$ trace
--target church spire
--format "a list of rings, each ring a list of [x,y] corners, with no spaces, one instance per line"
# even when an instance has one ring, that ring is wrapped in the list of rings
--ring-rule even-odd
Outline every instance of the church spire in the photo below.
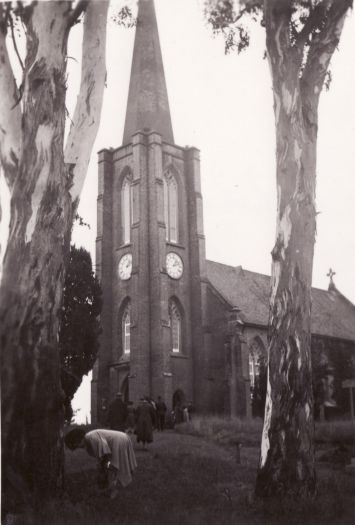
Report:
[[[137,23],[135,38],[128,98],[123,139],[123,144],[130,142],[132,135],[139,130],[150,129],[159,133],[166,142],[174,143],[167,91],[155,12],[154,5],[154,0],[139,0]]]

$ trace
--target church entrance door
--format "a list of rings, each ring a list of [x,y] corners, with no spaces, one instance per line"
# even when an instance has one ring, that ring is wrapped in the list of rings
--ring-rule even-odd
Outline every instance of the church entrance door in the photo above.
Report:
[[[183,422],[183,409],[186,404],[186,398],[184,392],[180,389],[179,389],[174,392],[173,396],[172,403],[175,419],[175,423],[179,423]]]

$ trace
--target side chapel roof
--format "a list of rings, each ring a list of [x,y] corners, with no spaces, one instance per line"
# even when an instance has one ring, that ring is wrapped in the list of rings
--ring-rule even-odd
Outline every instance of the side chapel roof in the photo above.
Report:
[[[243,269],[241,266],[234,267],[211,261],[206,261],[207,276],[210,283],[226,300],[232,306],[237,306],[241,311],[241,317],[245,323],[267,326],[269,313],[270,276],[265,275]],[[355,341],[355,306],[338,291],[335,287],[329,291],[316,288],[312,288],[312,322],[311,326],[312,334],[325,336],[348,340]]]

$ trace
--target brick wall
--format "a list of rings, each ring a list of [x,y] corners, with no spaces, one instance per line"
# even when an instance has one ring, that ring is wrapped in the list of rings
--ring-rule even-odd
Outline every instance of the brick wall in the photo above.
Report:
[[[201,302],[201,274],[205,260],[202,215],[198,160],[198,153],[196,149],[187,150],[162,142],[160,135],[152,132],[136,133],[130,145],[112,151],[104,150],[99,157],[98,231],[97,248],[98,271],[103,288],[103,332],[98,365],[96,395],[97,407],[96,412],[100,419],[100,405],[103,397],[108,401],[129,377],[129,399],[136,403],[143,394],[155,398],[160,394],[171,409],[173,395],[176,390],[183,390],[186,400],[195,403],[193,356],[200,352],[203,342],[201,310],[197,307]],[[167,242],[164,219],[163,177],[166,169],[172,169],[178,184],[179,220],[179,238],[177,243]],[[122,245],[121,204],[121,187],[123,178],[127,173],[131,173],[132,183],[133,222],[131,229],[131,243]],[[169,301],[173,297],[181,307],[183,322],[183,347],[181,356],[172,355],[170,346]],[[129,359],[122,354],[121,333],[121,321],[122,303],[131,301],[131,351]],[[166,272],[166,254],[171,251],[177,253],[183,261],[185,271],[179,280],[171,279]],[[125,281],[119,279],[117,271],[120,258],[127,253],[132,253],[133,267],[131,278]]]

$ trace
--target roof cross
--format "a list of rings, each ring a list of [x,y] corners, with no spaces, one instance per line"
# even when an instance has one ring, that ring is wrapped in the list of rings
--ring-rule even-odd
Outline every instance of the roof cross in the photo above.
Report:
[[[330,277],[330,281],[333,282],[333,276],[337,273],[333,271],[332,268],[330,268],[328,273],[327,276]]]

